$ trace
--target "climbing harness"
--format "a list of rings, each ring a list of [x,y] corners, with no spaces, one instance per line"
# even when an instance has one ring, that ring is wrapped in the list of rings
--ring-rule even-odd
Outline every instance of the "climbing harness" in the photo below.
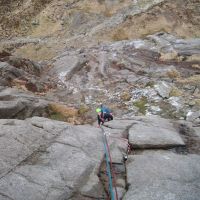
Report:
[[[102,138],[104,146],[105,155],[106,163],[106,171],[108,176],[109,184],[109,195],[110,193],[111,200],[116,200],[114,199],[118,200],[118,196],[116,187],[116,183],[115,174],[113,172],[112,161],[109,147],[107,139],[106,134],[103,128],[101,126],[102,134]],[[115,183],[115,195],[114,197],[113,187],[112,176]]]

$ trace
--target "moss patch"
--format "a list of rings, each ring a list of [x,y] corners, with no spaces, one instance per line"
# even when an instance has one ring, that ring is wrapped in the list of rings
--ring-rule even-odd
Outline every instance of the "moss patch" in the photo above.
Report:
[[[133,105],[137,107],[138,109],[139,107],[139,112],[145,115],[146,113],[146,109],[147,109],[145,105],[148,103],[146,102],[148,102],[146,97],[142,97],[141,99],[134,102]]]
[[[175,108],[169,103],[162,101],[161,103],[160,101],[159,107],[161,108],[162,112],[161,111],[161,116],[165,118],[176,119],[185,118],[186,114],[184,111],[185,110],[176,110],[176,108]]]
[[[120,96],[121,100],[125,101],[129,101],[131,98],[132,96],[128,93],[130,92],[125,92]]]
[[[174,96],[177,97],[182,96],[183,93],[181,93],[183,92],[178,89],[179,88],[173,87],[170,93],[170,97]]]
[[[55,120],[68,122],[69,123],[79,125],[77,124],[82,124],[91,123],[91,117],[87,115],[89,111],[89,108],[85,106],[80,106],[80,108],[69,107],[65,105],[54,103],[50,104],[48,109],[49,113],[49,118]]]
[[[52,119],[62,121],[66,121],[68,122],[70,118],[74,118],[78,116],[78,110],[74,108],[68,107],[64,105],[55,103],[51,103],[53,104],[49,104],[49,108],[50,116],[48,116]]]
[[[150,82],[146,83],[145,87],[148,87],[153,88],[155,84],[155,82],[153,81],[148,81]]]
[[[36,61],[50,60],[56,56],[56,50],[58,50],[57,47],[49,47],[43,44],[37,44],[39,45],[31,44],[27,44],[20,48],[19,48],[15,51],[15,55],[21,57],[22,57]]]
[[[116,30],[112,37],[112,40],[115,41],[128,40],[128,37],[125,30],[121,29],[117,29],[119,30]]]
[[[199,106],[200,106],[200,99],[196,99],[195,102],[196,105]]]
[[[54,120],[63,121],[67,121],[67,118],[60,113],[52,112],[50,116],[50,119]]]
[[[172,79],[174,79],[180,77],[180,73],[176,70],[171,70],[167,72],[167,76]]]
[[[187,78],[183,79],[181,79],[177,80],[178,83],[183,84],[190,84],[196,86],[200,86],[200,75],[194,75]]]
[[[78,110],[78,114],[81,115],[83,115],[87,113],[89,110],[89,108],[83,105],[82,104]]]

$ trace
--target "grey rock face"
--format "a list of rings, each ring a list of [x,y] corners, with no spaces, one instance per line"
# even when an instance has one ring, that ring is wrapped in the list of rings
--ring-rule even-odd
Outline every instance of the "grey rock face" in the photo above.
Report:
[[[141,103],[143,97],[148,105],[145,111],[152,114],[161,114],[164,116],[173,116],[176,118],[185,117],[185,110],[187,106],[185,101],[187,97],[183,97],[183,99],[173,98],[169,99],[171,95],[178,96],[184,94],[185,96],[190,95],[193,90],[187,91],[180,82],[182,77],[187,80],[189,77],[199,73],[197,68],[195,70],[193,65],[198,66],[198,60],[193,60],[199,52],[197,47],[199,43],[199,39],[189,40],[181,40],[171,35],[164,33],[158,33],[139,40],[131,40],[121,41],[82,48],[80,49],[70,48],[61,55],[55,58],[54,62],[49,74],[53,75],[62,91],[55,93],[55,98],[62,100],[63,98],[69,103],[74,102],[74,104],[84,103],[90,106],[95,106],[99,104],[99,101],[111,105],[119,105],[116,112],[120,109],[119,116],[133,109],[135,114],[143,113]],[[133,106],[133,102],[138,102],[140,108],[137,111]],[[188,47],[191,43],[191,48]],[[123,96],[128,98],[123,98]],[[160,108],[158,112],[158,107]]]
[[[18,114],[18,113],[24,109],[25,109],[25,105],[21,104],[23,103],[19,101],[0,101],[0,118],[12,118]]]
[[[1,76],[0,80],[0,84],[5,86],[10,85],[10,82],[14,79],[24,75],[24,72],[23,71],[12,66],[5,62],[0,62],[0,72]]]
[[[168,84],[165,82],[160,82],[159,84],[155,85],[155,88],[159,95],[164,98],[169,98],[170,93],[172,89],[172,87]]]
[[[111,137],[108,138],[108,142],[110,147],[110,152],[113,164],[114,163],[123,164],[123,156],[126,155],[128,144],[128,140],[126,139],[120,138],[116,138],[111,136]]]
[[[59,57],[59,58],[55,64],[57,66],[59,66],[55,69],[57,70],[53,69],[51,71],[52,75],[56,73],[60,74],[59,75],[60,84],[65,84],[65,82],[70,80],[73,76],[78,71],[85,65],[86,61],[83,57],[79,58],[74,56],[61,56],[63,57]]]
[[[196,111],[194,112],[190,111],[187,115],[186,121],[187,120],[188,121],[192,121],[190,122],[194,121],[193,122],[196,120],[199,118],[200,118],[200,111]]]
[[[41,199],[55,200],[66,199],[80,199],[88,197],[99,199],[105,198],[105,192],[98,178],[99,168],[102,163],[102,159],[104,154],[101,130],[88,125],[80,126],[72,126],[66,123],[39,117],[35,117],[24,120],[0,119],[0,157],[1,161],[0,170],[0,199],[30,200]],[[125,193],[124,199],[135,199],[149,198],[154,200],[162,198],[175,200],[179,199],[196,200],[199,193],[198,189],[200,160],[199,155],[178,155],[171,152],[163,151],[148,151],[140,155],[128,156],[127,165],[127,177],[130,184],[129,189],[125,195],[126,182],[121,174],[116,178],[118,194],[121,199]],[[129,140],[133,147],[150,148],[180,146],[184,145],[182,140],[174,128],[169,120],[151,116],[150,118],[146,117],[134,117],[131,119],[119,119],[105,123],[104,129],[109,144],[112,161],[117,169],[122,174],[125,169],[123,161],[123,156],[127,154],[128,141],[126,138],[129,132]],[[131,134],[134,138],[130,140]]]
[[[195,132],[195,135],[199,137],[200,140],[200,127],[195,127],[193,128]]]
[[[1,160],[1,177],[8,173],[12,169],[33,153],[34,151],[38,150],[40,146],[47,144],[52,137],[57,134],[63,129],[68,127],[68,125],[59,122],[55,123],[52,128],[50,120],[42,121],[42,118],[40,118],[40,123],[44,126],[40,126],[35,122],[37,118],[33,118],[33,124],[28,120],[24,121],[7,119],[9,120],[0,120],[1,132]],[[50,128],[55,131],[48,132],[44,129],[47,129],[42,127],[48,126]]]
[[[8,87],[15,86],[20,87],[33,92],[42,92],[46,91],[50,88],[52,88],[53,84],[48,81],[49,77],[45,75],[45,78],[41,73],[44,68],[45,67],[41,64],[31,61],[27,59],[17,58],[19,57],[12,56],[8,53],[4,52],[0,52],[0,85],[5,86],[10,86]]]
[[[177,131],[170,122],[169,120],[162,119],[158,117],[151,117],[149,121],[143,122],[137,122],[139,123],[133,125],[129,131],[129,142],[133,147],[134,148],[139,148],[143,149],[148,148],[167,148],[179,146],[183,146],[185,145],[178,132]]]
[[[131,200],[135,199],[140,200],[161,200],[159,199],[168,200],[198,200],[200,193],[199,187],[200,183],[200,155],[178,155],[171,152],[155,152],[151,151],[140,155],[129,156],[129,161],[127,166],[128,180],[130,184],[128,191],[123,199],[126,200]]]
[[[123,119],[125,120],[117,119],[106,123],[105,126],[109,127],[107,128],[116,129],[126,129],[128,127],[133,126],[131,125],[135,123],[135,121],[133,120],[127,120]]]
[[[101,186],[98,181],[82,190],[80,189],[85,185],[89,185],[88,181],[97,179],[97,166],[99,166],[103,155],[103,147],[101,140],[101,131],[90,126],[82,126],[72,127],[63,122],[59,122],[42,118],[35,117],[24,121],[18,120],[0,120],[1,138],[1,149],[0,153],[1,163],[0,173],[1,171],[0,184],[0,198],[20,200],[51,199],[68,199],[74,194],[79,193],[83,191],[85,195],[94,195],[95,198],[100,198],[103,193]]]
[[[0,118],[5,119],[13,118],[24,119],[28,117],[37,116],[47,116],[48,114],[48,106],[49,102],[40,98],[25,92],[19,91],[15,89],[9,88],[3,88],[0,92]]]

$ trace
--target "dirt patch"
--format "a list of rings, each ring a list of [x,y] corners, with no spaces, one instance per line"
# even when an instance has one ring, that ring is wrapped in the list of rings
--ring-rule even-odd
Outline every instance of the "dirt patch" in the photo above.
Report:
[[[87,107],[82,105],[77,108],[73,107],[71,107],[58,103],[52,103],[50,104],[49,105],[48,111],[49,115],[49,118],[54,120],[63,121],[76,125],[85,124],[92,124],[94,121],[89,112],[90,109]]]
[[[50,60],[54,58],[57,54],[56,51],[58,50],[57,47],[53,48],[53,44],[51,45],[44,45],[40,44],[36,45],[32,44],[27,44],[20,48],[16,49],[15,53],[13,53],[17,56],[23,57],[27,59],[30,59],[35,61],[39,61]]]
[[[186,145],[186,150],[187,148],[188,153],[199,154],[200,154],[200,138],[194,134],[194,130],[191,129],[191,128],[184,124],[180,124],[179,129],[179,131]]]
[[[10,37],[11,35],[13,36],[17,36],[18,34],[22,34],[22,35],[26,34],[29,30],[30,26],[30,23],[33,17],[34,17],[44,9],[52,0],[36,0],[24,2],[19,0],[15,1],[9,1],[2,1],[0,4],[0,11],[1,15],[0,20],[1,27],[3,31],[1,37],[6,36]]]
[[[200,24],[198,19],[199,13],[198,6],[199,8],[199,2],[194,0],[190,1],[183,0],[179,0],[172,3],[171,1],[166,1],[150,9],[146,13],[141,13],[135,16],[127,16],[124,22],[116,27],[111,32],[111,30],[104,32],[104,37],[110,40],[110,39],[114,41],[139,38],[143,38],[148,35],[153,34],[157,32],[165,32],[180,36],[180,37],[187,38],[200,37]]]

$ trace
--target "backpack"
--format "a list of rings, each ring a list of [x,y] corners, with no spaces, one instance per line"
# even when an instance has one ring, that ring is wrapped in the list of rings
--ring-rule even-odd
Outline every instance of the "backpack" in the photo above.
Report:
[[[101,107],[103,113],[110,114],[111,112],[112,111],[108,108],[104,106]]]

